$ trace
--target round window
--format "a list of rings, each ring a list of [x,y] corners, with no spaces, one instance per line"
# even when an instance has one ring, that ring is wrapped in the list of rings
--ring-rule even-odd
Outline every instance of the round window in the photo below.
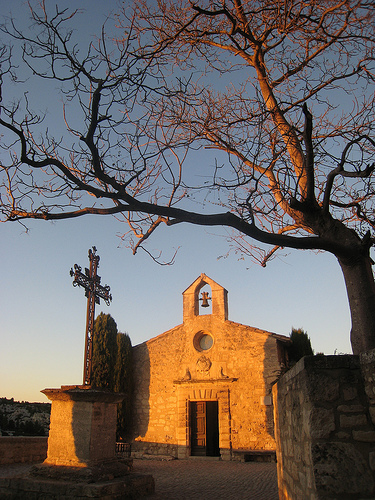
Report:
[[[203,334],[199,341],[199,344],[202,350],[207,350],[211,348],[213,344],[213,340],[211,336],[207,334]]]
[[[213,345],[213,338],[211,335],[201,331],[202,332],[199,332],[195,335],[193,343],[196,350],[200,352],[210,350]]]

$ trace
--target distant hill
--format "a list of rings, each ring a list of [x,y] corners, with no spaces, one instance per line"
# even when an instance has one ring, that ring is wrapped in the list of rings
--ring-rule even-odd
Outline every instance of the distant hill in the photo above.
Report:
[[[41,403],[19,402],[13,400],[15,399],[0,398],[0,435],[7,436],[47,436],[49,431],[51,403]]]

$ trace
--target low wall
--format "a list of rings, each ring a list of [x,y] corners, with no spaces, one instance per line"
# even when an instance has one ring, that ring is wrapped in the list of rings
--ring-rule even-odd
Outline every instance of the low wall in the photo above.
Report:
[[[0,465],[15,463],[24,463],[43,462],[47,456],[47,443],[48,437],[17,437],[19,436],[6,437],[0,436]]]
[[[322,499],[339,498],[343,500],[374,498],[375,486],[375,350],[360,357],[348,355],[340,356],[309,356],[300,360],[295,367],[285,374],[273,388],[275,419],[275,433],[277,449],[279,495],[280,500],[293,499]]]

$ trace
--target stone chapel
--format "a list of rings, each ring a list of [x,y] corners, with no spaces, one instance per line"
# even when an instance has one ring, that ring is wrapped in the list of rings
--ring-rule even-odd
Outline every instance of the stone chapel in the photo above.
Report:
[[[217,456],[224,460],[246,459],[246,453],[275,451],[272,394],[272,386],[283,368],[287,363],[287,349],[290,342],[289,338],[228,320],[228,291],[203,273],[183,292],[183,323],[160,335],[133,348],[135,388],[132,440],[132,454],[136,457],[146,454],[167,455],[177,458],[187,458],[191,456]],[[212,314],[201,314],[204,308]]]

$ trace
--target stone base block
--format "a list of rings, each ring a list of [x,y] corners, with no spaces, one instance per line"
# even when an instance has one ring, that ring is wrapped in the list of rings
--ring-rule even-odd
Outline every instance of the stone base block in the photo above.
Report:
[[[44,463],[32,466],[27,476],[37,479],[44,479],[61,481],[80,482],[93,483],[110,481],[116,478],[120,478],[127,475],[132,469],[133,462],[132,459],[115,459],[117,460],[108,461],[94,466],[86,467],[77,467],[55,466]]]
[[[62,498],[65,500],[73,500],[96,499],[106,500],[129,499],[135,500],[154,493],[155,489],[154,478],[150,475],[145,475],[130,473],[128,475],[109,481],[95,483],[91,483],[45,479],[28,476],[22,477],[0,478],[0,498],[4,500],[58,500]]]

